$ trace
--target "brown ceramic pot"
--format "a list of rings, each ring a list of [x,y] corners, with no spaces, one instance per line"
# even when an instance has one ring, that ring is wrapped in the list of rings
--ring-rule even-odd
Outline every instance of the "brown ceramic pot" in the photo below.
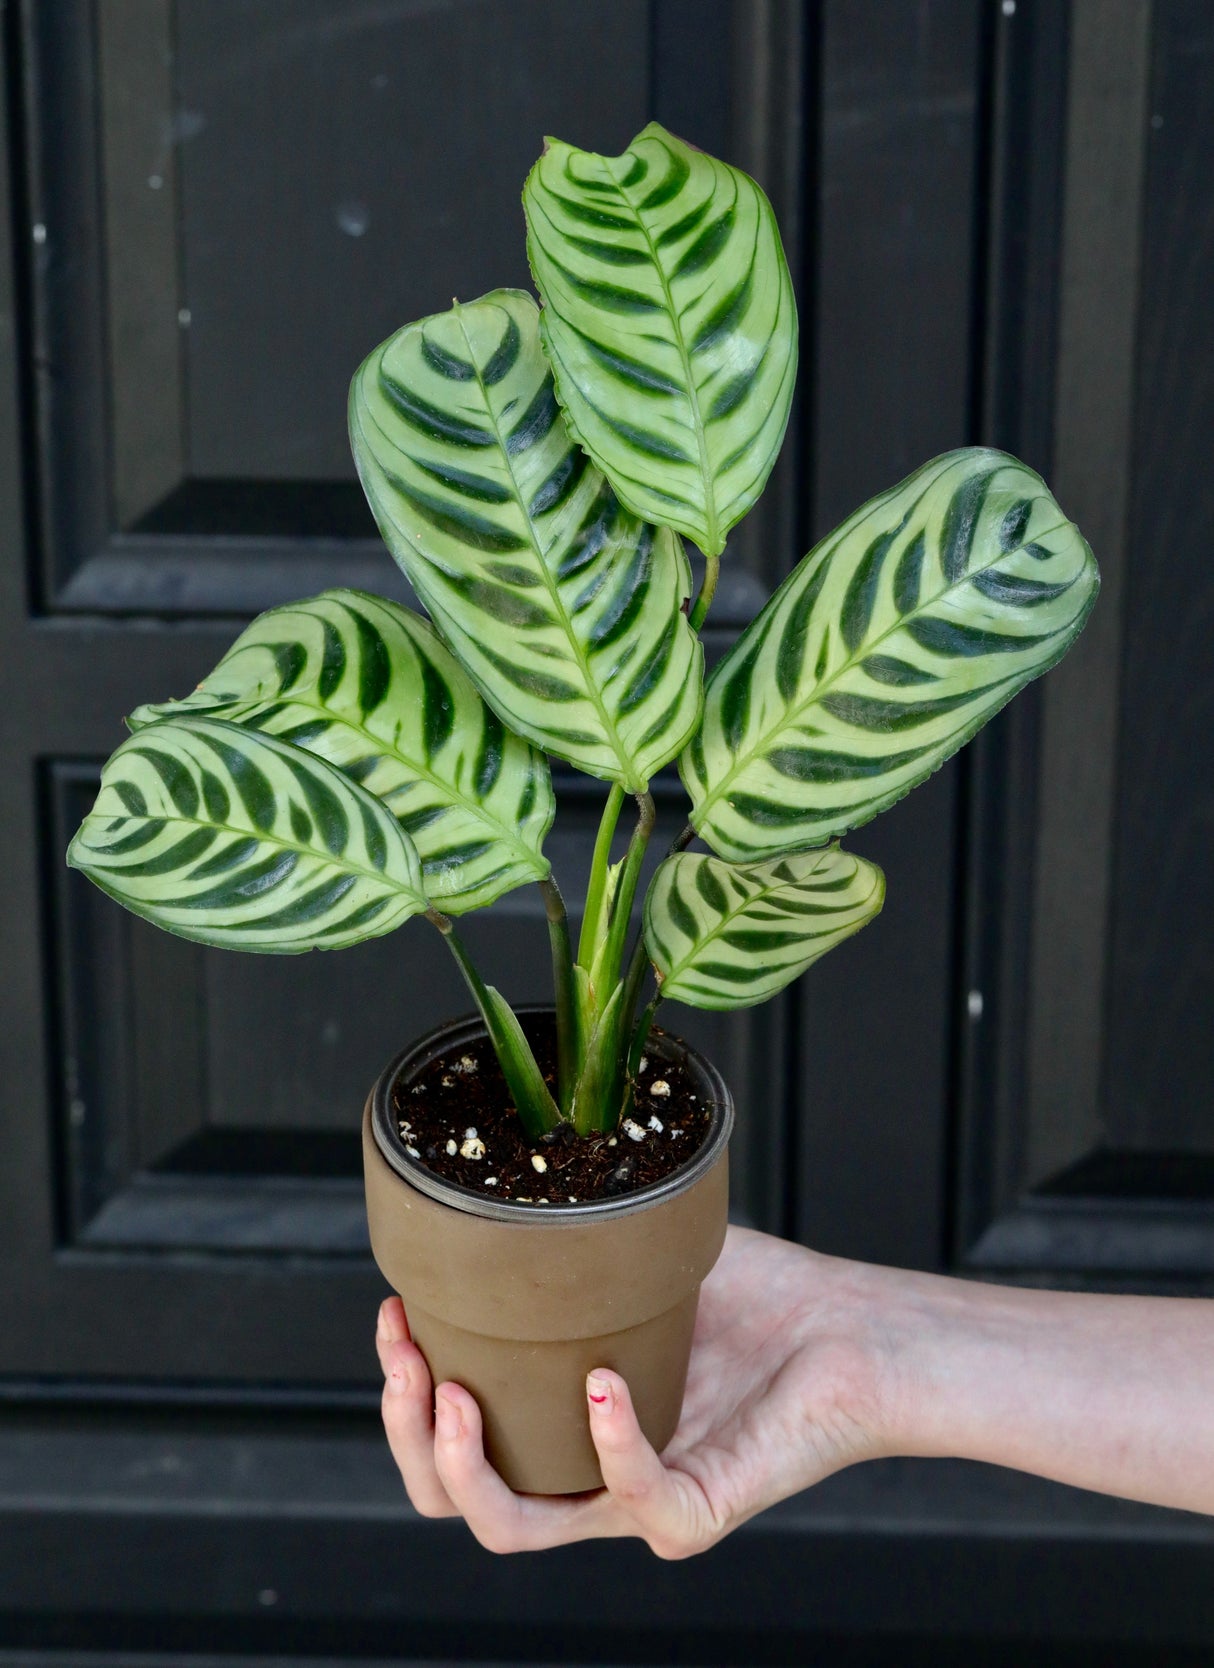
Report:
[[[714,1108],[710,1131],[699,1151],[662,1182],[620,1198],[550,1208],[488,1199],[440,1179],[406,1154],[392,1114],[393,1089],[443,1054],[462,1052],[484,1029],[475,1015],[434,1031],[395,1060],[375,1083],[363,1118],[366,1194],[372,1247],[379,1269],[405,1302],[411,1331],[437,1382],[458,1381],[475,1395],[483,1413],[487,1456],[512,1488],[526,1493],[572,1493],[601,1486],[602,1479],[588,1424],[584,1377],[595,1366],[611,1367],[627,1379],[642,1428],[659,1452],[674,1433],[680,1414],[700,1284],[720,1255],[727,1219],[727,1145],[733,1122],[732,1098],[713,1066],[676,1038],[654,1034],[647,1052],[660,1059],[683,1062],[698,1082],[697,1094]]]

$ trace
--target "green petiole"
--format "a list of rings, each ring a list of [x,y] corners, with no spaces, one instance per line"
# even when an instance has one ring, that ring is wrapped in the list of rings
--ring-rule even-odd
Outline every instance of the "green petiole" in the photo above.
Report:
[[[551,874],[539,883],[544,902],[549,931],[556,1003],[558,1062],[558,1096],[562,1115],[569,1116],[575,1090],[583,1065],[584,1043],[566,907],[555,877]]]
[[[425,915],[442,935],[452,952],[484,1022],[520,1118],[531,1139],[538,1140],[562,1121],[561,1112],[548,1089],[538,1064],[516,1016],[498,990],[484,983],[471,960],[450,919],[431,906]]]
[[[708,556],[706,560],[704,580],[689,619],[692,629],[698,632],[703,624],[714,596],[718,581],[720,568],[720,559],[716,556]]]
[[[656,820],[656,811],[652,795],[647,792],[636,796],[639,809],[638,821],[628,848],[614,899],[603,963],[604,987],[612,989],[619,979],[625,945],[631,921],[632,908],[646,851]]]
[[[613,782],[602,815],[593,854],[577,957],[578,963],[588,971],[594,963],[602,933],[607,907],[608,873],[611,847],[625,795],[624,788]]]

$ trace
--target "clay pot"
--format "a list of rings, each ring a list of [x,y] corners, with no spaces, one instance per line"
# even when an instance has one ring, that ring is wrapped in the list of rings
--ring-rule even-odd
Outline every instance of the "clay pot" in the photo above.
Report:
[[[561,1495],[600,1487],[602,1479],[588,1424],[584,1377],[594,1366],[612,1367],[628,1381],[642,1428],[659,1453],[674,1433],[680,1414],[700,1284],[720,1254],[727,1221],[727,1145],[733,1122],[732,1098],[714,1067],[677,1038],[654,1034],[648,1050],[652,1057],[685,1064],[697,1081],[697,1095],[714,1109],[709,1134],[698,1152],[662,1182],[619,1198],[550,1208],[484,1198],[437,1178],[403,1150],[392,1111],[393,1089],[442,1055],[461,1053],[484,1029],[476,1016],[437,1029],[393,1061],[373,1087],[364,1118],[366,1194],[372,1247],[379,1269],[404,1301],[411,1331],[437,1383],[450,1379],[465,1386],[481,1405],[488,1458],[513,1489]]]

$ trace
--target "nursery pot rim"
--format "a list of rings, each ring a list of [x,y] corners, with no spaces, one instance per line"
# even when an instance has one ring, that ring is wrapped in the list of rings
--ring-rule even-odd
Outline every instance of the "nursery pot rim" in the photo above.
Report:
[[[709,1131],[697,1151],[663,1179],[626,1195],[582,1202],[538,1207],[533,1204],[487,1198],[461,1185],[446,1181],[407,1154],[395,1126],[391,1097],[398,1079],[411,1064],[421,1065],[441,1049],[456,1048],[487,1032],[481,1016],[476,1012],[442,1023],[402,1050],[378,1077],[371,1095],[371,1128],[376,1147],[397,1176],[428,1197],[461,1213],[524,1226],[558,1229],[645,1211],[684,1191],[714,1166],[729,1141],[734,1121],[734,1106],[728,1087],[713,1062],[683,1040],[662,1030],[652,1035],[647,1047],[660,1058],[692,1061],[693,1069],[707,1079],[713,1101]],[[553,1014],[550,1004],[524,1004],[514,1010],[520,1017]]]

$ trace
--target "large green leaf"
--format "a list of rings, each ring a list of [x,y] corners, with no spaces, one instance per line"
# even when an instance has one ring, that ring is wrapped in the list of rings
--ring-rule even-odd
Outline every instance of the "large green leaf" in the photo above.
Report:
[[[353,591],[337,590],[264,613],[240,636],[213,671],[186,700],[143,706],[130,717],[132,727],[192,713],[205,713],[277,736],[330,761],[386,804],[418,847],[427,896],[449,915],[486,905],[511,888],[546,876],[550,868],[540,849],[555,812],[549,769],[543,755],[505,729],[426,620],[395,603]]]
[[[372,354],[353,378],[350,406],[351,440],[365,490],[386,542],[474,682],[507,724],[552,754],[638,793],[656,769],[676,755],[695,727],[702,699],[701,649],[682,611],[691,577],[680,542],[669,529],[649,527],[625,509],[567,432],[539,341],[537,305],[524,292],[504,290],[402,329]]]
[[[1034,472],[1004,453],[972,448],[944,455],[859,510],[803,560],[714,671],[707,690],[703,726],[679,762],[693,804],[692,823],[707,842],[724,857],[744,859],[815,846],[868,821],[939,767],[1024,685],[1058,661],[1079,633],[1095,600],[1099,579],[1092,552]]]
[[[662,995],[704,1009],[731,1009],[754,1005],[771,997],[833,947],[865,926],[882,908],[885,884],[880,868],[835,846],[755,864],[730,864],[708,855],[681,853],[666,859],[657,871],[644,905],[645,945],[657,971]]]
[[[787,423],[796,369],[797,320],[791,283],[771,205],[753,179],[690,147],[651,122],[620,157],[604,157],[551,139],[524,188],[530,262],[544,302],[542,329],[560,397],[576,435],[611,481],[622,501],[645,519],[677,528],[711,556],[722,551],[728,531],[755,503],[774,463]]]
[[[67,861],[132,911],[181,936],[226,948],[281,953],[346,946],[385,933],[427,907],[417,853],[406,833],[380,801],[323,761],[263,734],[218,720],[192,717],[148,726],[122,745],[104,768],[98,799],[71,843]]]

